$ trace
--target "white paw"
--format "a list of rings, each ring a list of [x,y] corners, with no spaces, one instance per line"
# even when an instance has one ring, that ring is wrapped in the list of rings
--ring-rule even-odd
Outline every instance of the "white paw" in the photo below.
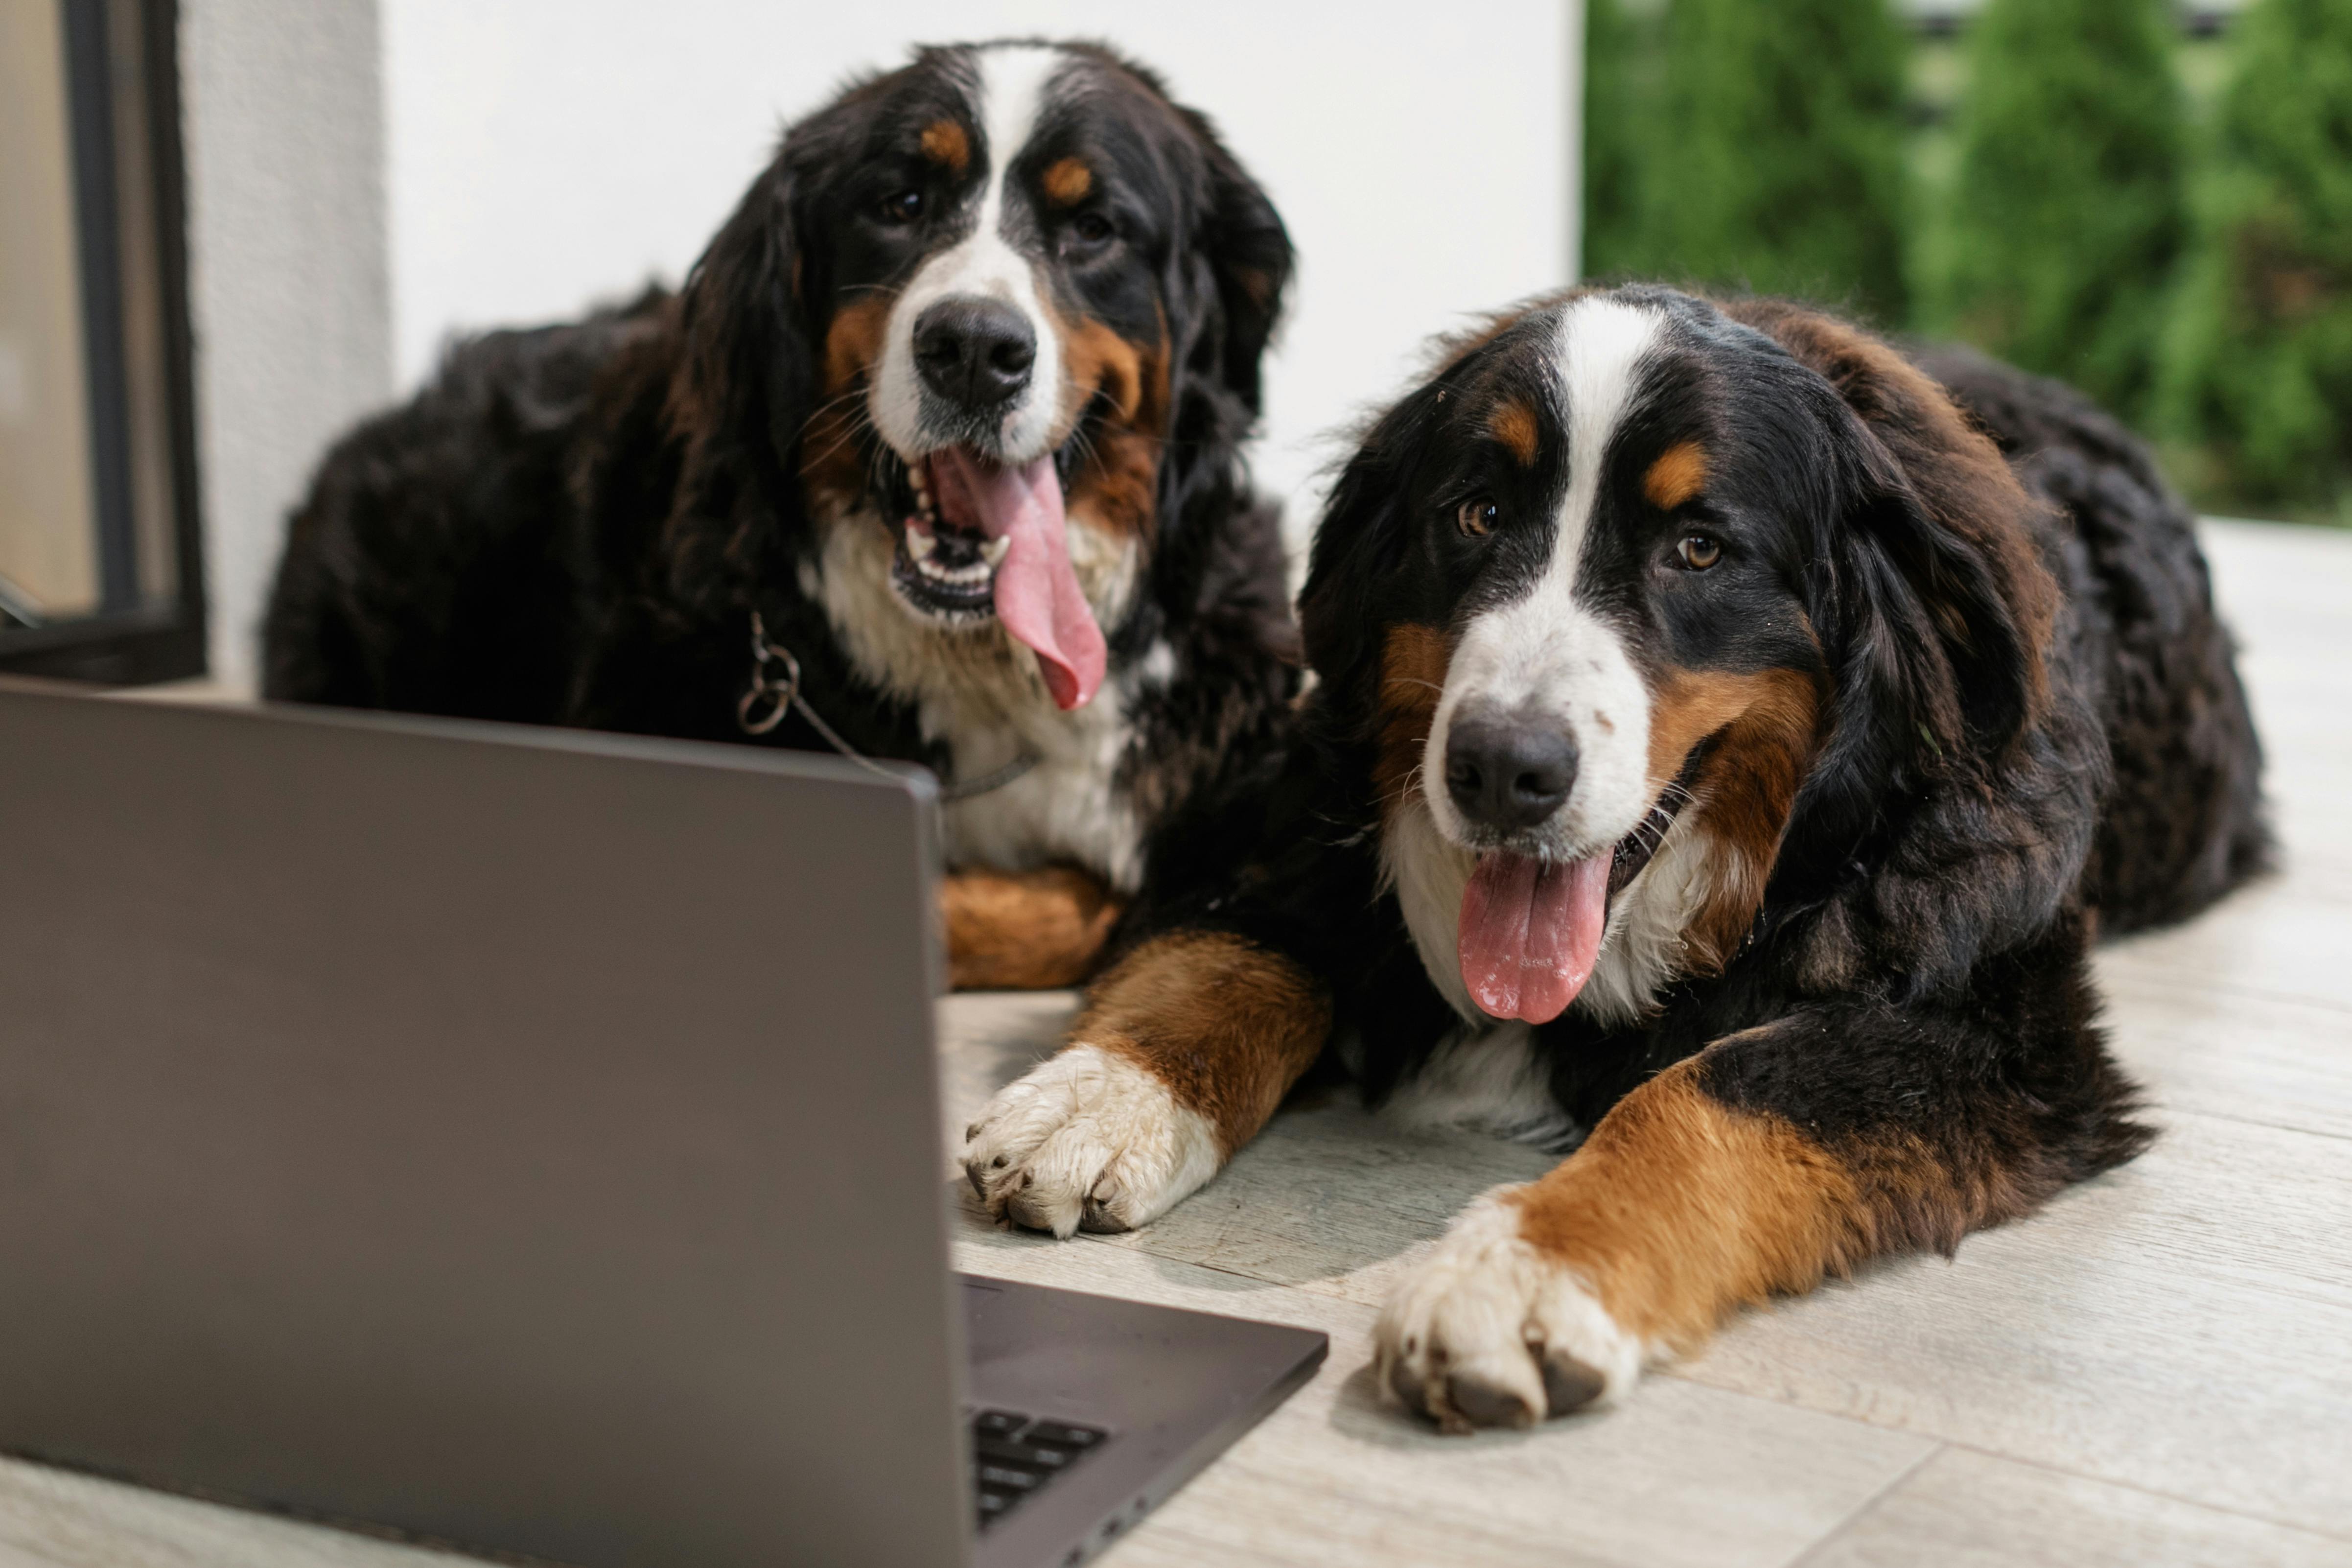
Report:
[[[973,1186],[996,1218],[1066,1238],[1076,1229],[1119,1232],[1147,1224],[1210,1179],[1223,1160],[1213,1128],[1202,1116],[1179,1104],[1161,1080],[1139,1066],[1092,1046],[1071,1047],[999,1092],[967,1130],[963,1165]]]
[[[1435,1420],[1447,1431],[1465,1432],[1481,1426],[1523,1426],[1627,1393],[1637,1379],[1643,1358],[1642,1343],[1615,1321],[1575,1269],[1544,1257],[1520,1236],[1518,1207],[1503,1201],[1513,1188],[1496,1188],[1459,1215],[1437,1247],[1392,1291],[1377,1330],[1377,1377],[1383,1394]]]

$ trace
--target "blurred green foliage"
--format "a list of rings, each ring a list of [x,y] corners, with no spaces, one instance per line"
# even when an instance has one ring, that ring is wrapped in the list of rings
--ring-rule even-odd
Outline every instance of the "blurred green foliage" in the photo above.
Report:
[[[2187,102],[2172,62],[2177,29],[2168,0],[1990,0],[1969,30],[1969,90],[1958,112],[1957,169],[1946,207],[1949,227],[1941,271],[1917,324],[1959,336],[2016,364],[2073,383],[2126,417],[2145,412],[2154,385],[2156,355],[2186,234],[2183,170]]]
[[[1831,300],[1884,322],[1906,319],[1908,292],[1902,252],[1906,214],[1903,139],[1906,30],[1884,0],[1674,0],[1658,24],[1628,13],[1619,0],[1602,0],[1587,13],[1595,49],[1613,63],[1607,84],[1589,74],[1589,125],[1613,112],[1623,117],[1587,156],[1599,208],[1588,206],[1590,268]],[[1644,58],[1657,60],[1654,83],[1637,69]]]
[[[2238,25],[2231,79],[2224,92],[2197,184],[2198,236],[2166,345],[2162,426],[2196,459],[2189,476],[2198,490],[2268,508],[2351,510],[2352,492],[2352,0],[2261,0]]]
[[[1622,0],[1587,0],[1586,75],[1583,131],[1584,271],[1593,277],[1630,276],[1641,270],[1645,257],[1639,239],[1643,142],[1648,132],[1648,110],[1656,88],[1658,11],[1630,12]]]
[[[2208,509],[2352,519],[2352,0],[2254,0],[2215,38],[2171,0],[1990,0],[1955,26],[1916,27],[1879,0],[1588,0],[1585,272],[1595,277],[1644,276],[1812,297],[1915,333],[1961,337],[2024,365],[2074,382],[2154,435],[2193,498]]]

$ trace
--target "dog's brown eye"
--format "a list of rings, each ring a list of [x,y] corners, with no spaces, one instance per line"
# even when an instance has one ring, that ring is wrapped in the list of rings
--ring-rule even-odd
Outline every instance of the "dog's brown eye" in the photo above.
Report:
[[[908,189],[892,194],[882,201],[877,210],[877,216],[886,225],[901,226],[911,224],[921,216],[924,205],[923,193],[919,189]]]
[[[1499,507],[1491,500],[1481,496],[1461,503],[1456,513],[1457,528],[1466,537],[1475,537],[1486,535],[1499,522]]]
[[[1722,548],[1718,541],[1706,534],[1693,533],[1685,536],[1679,542],[1677,549],[1682,563],[1692,571],[1704,571],[1715,565],[1721,557]]]

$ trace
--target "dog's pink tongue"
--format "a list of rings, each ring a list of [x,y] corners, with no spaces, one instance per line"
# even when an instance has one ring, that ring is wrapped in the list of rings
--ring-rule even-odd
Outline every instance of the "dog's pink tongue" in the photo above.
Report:
[[[1496,851],[1482,858],[1464,896],[1459,922],[1458,954],[1464,983],[1475,1004],[1489,1016],[1544,1024],[1561,1015],[1585,984],[1596,960],[1605,923],[1611,851],[1561,865]]]
[[[1061,710],[1076,709],[1089,700],[1100,686],[1107,666],[1107,644],[1077,583],[1067,552],[1062,494],[1051,456],[1016,468],[984,464],[961,447],[936,452],[931,460],[938,502],[945,521],[1011,542],[994,577],[993,598],[998,616],[1010,635],[1034,651],[1049,690]]]

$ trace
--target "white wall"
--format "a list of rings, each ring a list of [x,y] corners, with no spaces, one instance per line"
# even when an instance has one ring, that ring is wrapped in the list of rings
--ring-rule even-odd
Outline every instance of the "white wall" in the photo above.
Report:
[[[324,446],[348,423],[386,400],[392,391],[379,21],[374,0],[182,0],[180,37],[197,416],[213,675],[236,689],[252,684],[263,599],[279,552],[284,521]]]
[[[1349,6],[1219,0],[1106,7],[1048,0],[908,0],[894,5],[787,5],[758,0],[383,0],[393,291],[398,380],[413,385],[451,330],[552,319],[683,272],[766,158],[782,126],[823,102],[850,71],[899,63],[908,43],[1032,34],[1103,37],[1162,70],[1181,99],[1209,112],[1284,212],[1302,257],[1292,315],[1270,370],[1268,417],[1257,470],[1271,489],[1295,497],[1331,451],[1325,434],[1400,387],[1426,337],[1475,312],[1567,279],[1573,257],[1571,110],[1581,4],[1559,0],[1371,0]]]

